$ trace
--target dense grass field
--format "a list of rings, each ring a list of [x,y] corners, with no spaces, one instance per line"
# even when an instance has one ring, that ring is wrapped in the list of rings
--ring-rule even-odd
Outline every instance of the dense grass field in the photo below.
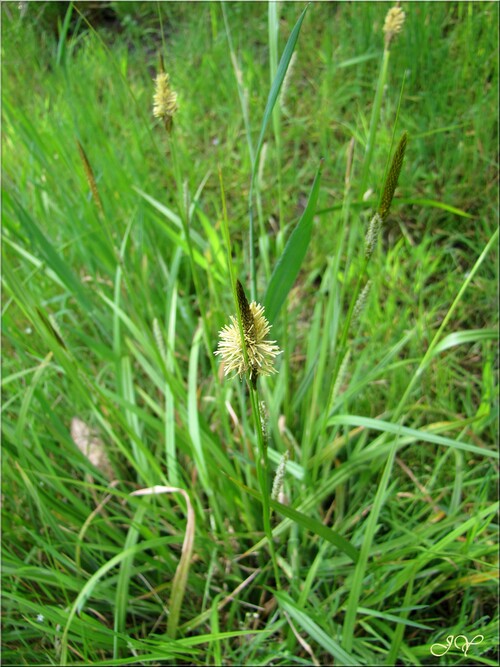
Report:
[[[2,3],[2,505],[2,659],[4,664],[385,665],[497,665],[498,651],[498,306],[498,3],[402,3],[406,18],[399,34],[383,33],[388,3],[91,3]],[[217,351],[220,331],[233,317],[238,335],[246,325],[235,298],[238,279],[249,299],[263,304],[281,353],[273,360],[276,373],[254,379],[227,376]],[[154,82],[161,58],[178,98],[171,133],[153,113]],[[383,223],[367,251],[367,234],[378,210]]]

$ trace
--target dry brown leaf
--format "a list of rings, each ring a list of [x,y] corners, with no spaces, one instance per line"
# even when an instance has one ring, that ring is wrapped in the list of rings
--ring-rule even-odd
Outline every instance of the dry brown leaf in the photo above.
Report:
[[[92,464],[110,479],[113,479],[113,470],[110,462],[107,456],[103,442],[91,428],[82,420],[77,417],[73,417],[71,421],[71,437],[79,449],[88,459]]]

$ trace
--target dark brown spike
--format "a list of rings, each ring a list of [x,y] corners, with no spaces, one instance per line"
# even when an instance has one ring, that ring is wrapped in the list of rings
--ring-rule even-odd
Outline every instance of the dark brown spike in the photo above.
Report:
[[[237,279],[237,295],[238,301],[244,332],[247,335],[253,328],[253,318],[247,298],[243,287],[240,281]]]
[[[77,139],[77,145],[79,153],[84,169],[87,181],[91,190],[94,201],[100,213],[103,214],[103,206],[99,194],[93,170],[81,143]]]

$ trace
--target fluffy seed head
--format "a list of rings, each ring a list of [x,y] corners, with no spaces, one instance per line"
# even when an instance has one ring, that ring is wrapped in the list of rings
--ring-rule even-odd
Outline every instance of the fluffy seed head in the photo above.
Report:
[[[178,108],[177,101],[177,93],[171,89],[168,73],[162,71],[157,74],[155,81],[155,91],[153,99],[153,115],[158,118],[162,119],[165,123],[166,128],[169,132],[172,124],[173,117]]]
[[[353,322],[357,322],[359,319],[364,309],[370,289],[371,289],[372,281],[368,280],[364,288],[358,297],[354,307],[353,314]]]
[[[224,363],[224,374],[236,373],[242,378],[248,372],[251,381],[254,385],[259,375],[266,376],[277,372],[274,366],[274,359],[281,351],[274,341],[266,340],[271,327],[265,316],[263,306],[255,302],[248,304],[242,287],[238,282],[238,300],[243,323],[244,342],[241,336],[239,323],[236,317],[230,316],[231,324],[224,327],[220,330],[218,348],[214,354],[220,356]]]
[[[397,34],[401,32],[405,18],[405,13],[400,7],[393,7],[388,12],[385,18],[383,29],[385,36],[385,47],[388,49],[393,38]]]

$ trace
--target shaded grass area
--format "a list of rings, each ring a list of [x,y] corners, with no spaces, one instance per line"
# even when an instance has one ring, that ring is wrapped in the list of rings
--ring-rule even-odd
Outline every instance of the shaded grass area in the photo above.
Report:
[[[381,30],[389,4],[319,3],[308,8],[276,124],[269,127],[259,167],[257,225],[257,293],[262,300],[273,269],[305,205],[321,157],[324,165],[312,238],[302,269],[272,334],[287,350],[276,377],[258,383],[269,413],[269,456],[273,472],[283,452],[291,452],[281,509],[276,505],[272,523],[283,591],[276,592],[263,529],[255,463],[257,444],[244,385],[212,372],[218,331],[233,310],[223,237],[220,171],[227,204],[235,273],[249,285],[248,206],[251,165],[248,144],[256,145],[270,85],[268,6],[257,3],[228,3],[226,10],[236,61],[232,62],[221,8],[216,3],[161,3],[140,3],[113,3],[120,26],[89,28],[77,10],[60,17],[60,39],[32,4],[22,20],[14,3],[2,4],[3,356],[3,550],[4,662],[42,664],[66,659],[73,663],[184,662],[199,664],[329,664],[435,664],[429,647],[450,635],[485,636],[466,656],[454,647],[439,664],[493,663],[497,638],[496,444],[498,411],[497,356],[497,258],[494,247],[475,265],[497,229],[498,5],[494,3],[408,3],[405,27],[393,45],[366,198],[359,184],[383,46]],[[349,356],[329,404],[330,381],[338,360],[338,338],[363,261],[365,232],[383,182],[404,77],[397,132],[408,130],[410,140],[392,211],[367,271],[373,286],[349,336]],[[188,508],[181,496],[129,497],[135,487],[170,484],[188,490],[196,517],[195,542],[175,641],[168,631],[169,610],[178,591],[172,585],[181,556]],[[172,143],[150,115],[159,47],[180,99]],[[115,486],[78,451],[70,430],[74,416],[92,427],[110,459]],[[279,54],[303,7],[287,2],[279,8]],[[101,214],[91,194],[76,142],[82,145],[92,167],[103,206]],[[354,587],[361,586],[353,636],[345,636]],[[345,188],[346,150],[355,137],[349,204]],[[375,532],[364,571],[354,566],[371,528]],[[198,296],[184,226],[187,218],[201,300]],[[444,318],[449,318],[433,356],[425,356]],[[377,496],[391,455],[395,458],[382,499]],[[246,128],[237,87],[238,76],[250,123]],[[203,340],[200,317],[205,314],[212,345]],[[378,525],[370,527],[369,517],[380,502]],[[344,550],[338,536],[349,542],[355,555]]]

